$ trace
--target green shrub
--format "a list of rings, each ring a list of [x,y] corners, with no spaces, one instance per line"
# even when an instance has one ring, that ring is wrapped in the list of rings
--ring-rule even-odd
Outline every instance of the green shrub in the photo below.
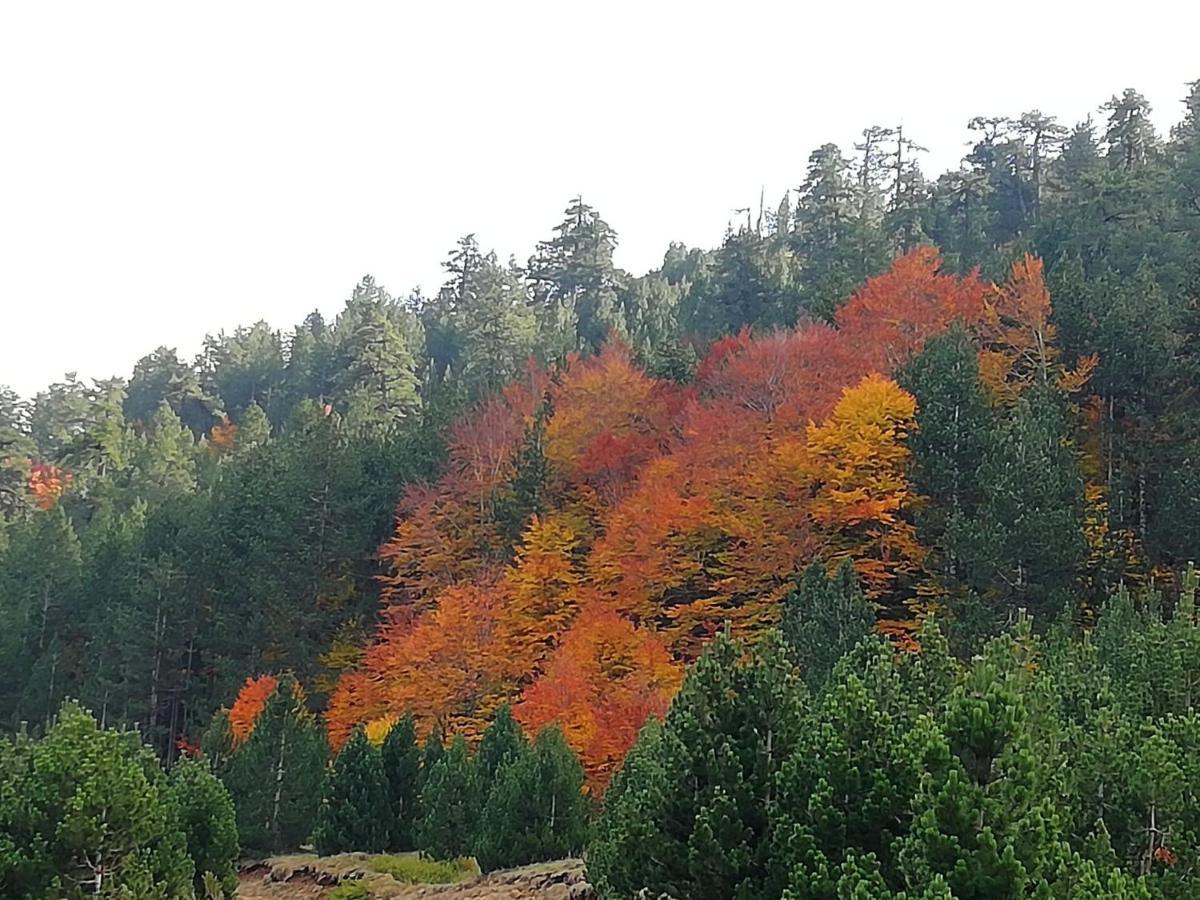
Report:
[[[397,881],[409,884],[451,884],[466,880],[477,874],[477,868],[471,859],[463,857],[444,861],[412,856],[389,855],[373,858],[369,864],[372,871],[388,875]]]
[[[372,895],[366,886],[359,879],[342,883],[327,895],[327,900],[372,900]]]

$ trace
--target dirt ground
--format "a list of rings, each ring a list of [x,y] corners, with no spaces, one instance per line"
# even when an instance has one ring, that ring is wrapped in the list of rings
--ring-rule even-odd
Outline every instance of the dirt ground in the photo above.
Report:
[[[454,885],[403,885],[386,876],[368,873],[363,881],[378,900],[415,900],[420,897],[441,900],[584,900],[592,896],[585,882],[582,862],[576,860],[562,861],[496,872]],[[368,858],[361,854],[348,854],[337,857],[321,858],[308,855],[282,857],[245,869],[242,874],[238,894],[239,900],[318,900],[332,891],[339,879],[363,873]]]

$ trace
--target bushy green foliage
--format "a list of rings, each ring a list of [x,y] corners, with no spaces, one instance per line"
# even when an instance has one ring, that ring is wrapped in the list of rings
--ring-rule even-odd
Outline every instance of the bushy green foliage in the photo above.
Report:
[[[213,876],[227,896],[232,897],[236,891],[238,882],[236,867],[239,851],[235,805],[232,798],[224,786],[203,761],[183,759],[171,770],[169,780],[170,793],[178,811],[179,821],[186,838],[187,851],[195,866],[195,884],[198,897],[204,897],[203,886],[206,874]]]
[[[356,730],[337,755],[325,776],[314,834],[317,852],[324,855],[346,851],[381,852],[388,842],[390,809],[388,785],[379,749],[370,743],[361,728]]]
[[[663,723],[650,722],[606,791],[604,810],[588,852],[589,873],[605,897],[626,897],[644,888],[652,895],[754,898],[769,896],[772,864],[778,852],[771,844],[770,818],[780,766],[810,720],[807,689],[777,635],[752,651],[723,636],[716,638],[688,674]]]
[[[448,860],[437,860],[411,855],[403,856],[385,855],[372,858],[368,863],[372,871],[388,875],[397,881],[408,884],[450,884],[466,880],[474,876],[478,870],[476,866],[469,858],[460,858]]]
[[[840,658],[872,630],[876,616],[858,586],[857,574],[849,560],[843,563],[833,578],[829,578],[823,563],[817,560],[805,571],[795,588],[785,599],[781,628],[783,637],[796,659],[810,688],[819,688]]]
[[[836,898],[951,898],[1036,897],[1191,898],[1200,890],[1194,873],[1200,854],[1200,721],[1192,707],[1191,685],[1200,662],[1200,632],[1195,613],[1195,576],[1189,573],[1173,613],[1164,619],[1157,597],[1114,596],[1091,635],[1075,635],[1065,625],[1040,638],[1024,616],[967,665],[954,660],[935,625],[926,623],[916,652],[898,654],[884,639],[869,636],[841,659],[819,691],[810,698],[788,656],[776,653],[772,637],[754,651],[719,639],[691,670],[665,721],[648,725],[613,780],[589,850],[589,873],[604,898],[628,897],[645,888],[651,894],[832,900]]]
[[[76,704],[67,703],[42,740],[24,738],[0,743],[0,895],[13,897],[81,899],[85,897],[191,898],[195,866],[188,854],[188,840],[173,791],[152,752],[145,748],[135,733],[101,729],[91,715]]]
[[[481,795],[485,798],[491,790],[500,769],[509,761],[520,755],[527,747],[527,741],[520,725],[513,719],[509,704],[504,704],[497,711],[492,721],[485,731],[475,758],[476,768],[480,784]]]
[[[341,883],[329,893],[328,900],[372,900],[373,895],[361,880],[350,880]]]

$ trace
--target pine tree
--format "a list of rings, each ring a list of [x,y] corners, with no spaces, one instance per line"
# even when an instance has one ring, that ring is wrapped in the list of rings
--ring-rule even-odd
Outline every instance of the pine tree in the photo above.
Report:
[[[884,883],[882,872],[893,873],[895,866],[895,840],[902,835],[910,814],[909,805],[922,771],[909,742],[918,719],[907,711],[906,686],[892,648],[882,637],[865,640],[834,672],[816,710],[818,725],[804,732],[780,770],[779,801],[773,812],[772,833],[779,844],[775,865],[791,884],[791,897],[835,896],[840,882],[851,869],[873,883]],[[865,876],[861,866],[873,861]]]
[[[861,200],[852,165],[837,145],[827,144],[810,153],[805,181],[797,190],[798,198],[794,214],[791,244],[802,267],[804,307],[814,315],[831,320],[835,311],[867,277],[877,274],[887,265],[880,233],[862,218]]]
[[[234,744],[231,730],[228,710],[221,709],[217,711],[204,731],[201,740],[201,756],[208,764],[211,770],[220,777],[228,764],[234,750]]]
[[[920,353],[911,360],[900,376],[900,384],[917,399],[916,428],[907,441],[913,453],[913,485],[918,494],[929,499],[918,512],[918,526],[922,539],[935,550],[931,562],[949,587],[964,577],[959,542],[983,498],[979,470],[992,427],[992,418],[978,373],[978,356],[964,329],[956,327],[946,334],[930,339]]]
[[[746,326],[764,329],[790,325],[797,320],[800,310],[798,267],[794,254],[782,235],[764,235],[757,229],[747,225],[736,229],[730,228],[721,247],[713,255],[711,264],[705,267],[690,287],[681,304],[681,318],[686,328],[710,340],[737,333]]]
[[[320,787],[327,757],[327,747],[321,727],[304,706],[294,677],[284,676],[260,713],[248,740],[235,751],[222,778],[237,804],[239,839],[245,849],[272,851],[294,849],[308,839],[321,801]]]
[[[370,276],[366,276],[357,286],[334,327],[340,373],[336,387],[347,418],[356,427],[387,432],[396,427],[400,420],[416,411],[419,401],[417,389],[418,343],[423,340],[419,323],[409,311],[401,307]]]
[[[348,851],[380,852],[387,847],[389,831],[389,790],[380,752],[367,738],[362,728],[356,730],[339,752],[325,775],[321,803],[317,814],[314,836],[317,852],[322,855]]]
[[[434,763],[427,775],[420,797],[421,817],[416,826],[416,843],[419,850],[437,859],[452,859],[470,855],[480,811],[479,785],[474,762],[470,756],[465,739],[460,735],[455,737],[445,755]]]
[[[228,898],[235,897],[238,883],[236,865],[239,854],[235,806],[230,794],[205,763],[197,760],[183,759],[172,768],[169,779],[170,791],[187,843],[187,851],[195,866],[194,882],[198,898],[204,896],[202,888],[206,874],[215,877]]]
[[[285,370],[283,337],[262,320],[249,327],[239,327],[231,334],[220,333],[206,338],[203,352],[198,362],[202,382],[208,394],[220,398],[222,411],[236,420],[249,405],[256,403],[267,409],[274,409],[284,396],[283,384]]]
[[[723,635],[714,640],[688,674],[663,724],[646,727],[611,783],[588,855],[590,872],[602,896],[630,896],[644,888],[653,895],[749,898],[767,896],[774,881],[769,864],[772,853],[769,814],[775,801],[780,763],[807,724],[806,692],[778,637],[770,636],[751,653]]]
[[[524,745],[506,757],[499,769],[482,811],[473,849],[480,866],[486,871],[565,857],[579,851],[587,839],[587,808],[583,793],[583,768],[557,729],[548,728],[539,733],[532,746]]]
[[[413,850],[414,846],[413,833],[418,814],[418,799],[420,775],[420,751],[416,740],[415,723],[411,714],[407,714],[392,726],[384,740],[380,751],[384,774],[387,784],[389,836],[389,849],[403,851]]]
[[[512,262],[506,266],[500,263],[494,252],[482,253],[473,235],[466,235],[443,265],[448,279],[436,296],[421,310],[434,384],[440,385],[448,379],[457,381],[469,397],[501,388],[518,374],[535,350],[538,324],[519,271]]]
[[[549,463],[545,454],[545,428],[553,413],[553,404],[548,394],[538,405],[532,421],[526,427],[524,438],[517,451],[511,480],[501,487],[495,501],[495,518],[502,528],[508,546],[515,544],[527,528],[532,517],[544,512],[548,499],[546,495],[549,476]]]
[[[597,350],[612,330],[623,330],[618,295],[627,276],[614,266],[612,257],[617,244],[617,234],[594,209],[577,196],[564,212],[564,221],[556,227],[554,238],[540,243],[528,266],[528,273],[541,323],[541,344],[552,359],[577,349]]]
[[[814,690],[821,686],[840,657],[872,631],[876,616],[858,586],[858,579],[852,563],[848,560],[843,562],[832,579],[827,576],[825,565],[819,561],[812,563],[784,602],[781,631],[785,641],[804,674],[805,682]]]
[[[20,721],[47,721],[70,688],[70,669],[65,660],[64,634],[85,602],[80,593],[82,585],[82,552],[77,534],[61,504],[46,512],[38,512],[8,533],[9,545],[0,568],[0,595],[6,599],[0,608],[0,707],[15,727]]]
[[[100,728],[90,713],[68,702],[40,742],[23,738],[0,745],[0,894],[11,897],[50,897],[77,900],[92,896],[131,897],[191,897],[194,867],[168,782],[154,756],[132,733]]]
[[[492,721],[484,733],[475,758],[475,765],[478,777],[481,800],[485,801],[495,781],[498,772],[508,760],[516,758],[527,746],[527,740],[520,726],[513,718],[510,705],[505,703],[497,711]]]
[[[196,450],[193,437],[165,400],[150,418],[143,437],[138,443],[133,455],[139,481],[139,491],[144,499],[152,505],[189,493],[195,489],[197,476]]]
[[[0,523],[26,507],[31,460],[35,450],[32,439],[28,433],[28,409],[15,392],[0,384]]]
[[[1051,388],[1037,387],[1027,392],[990,439],[979,473],[984,499],[968,533],[972,535],[971,547],[960,546],[965,570],[985,579],[974,584],[982,590],[993,589],[1003,603],[1037,612],[1055,609],[1061,602],[1081,560],[1083,548],[1081,533],[1083,487],[1073,451],[1069,443],[1061,399]]]
[[[430,731],[424,743],[421,754],[420,777],[418,792],[418,797],[422,788],[435,767],[444,757],[446,753],[445,740],[445,733],[441,723],[437,722]]]
[[[1157,150],[1158,140],[1151,118],[1151,110],[1145,98],[1136,90],[1126,89],[1120,97],[1114,96],[1102,108],[1110,113],[1105,136],[1110,166],[1126,170],[1130,170],[1145,164]]]
[[[256,403],[252,403],[243,412],[237,424],[236,445],[239,450],[243,450],[264,445],[270,439],[271,433],[270,421],[262,407]]]
[[[167,403],[175,414],[184,422],[197,438],[207,433],[216,422],[220,408],[219,400],[205,393],[195,369],[179,359],[176,350],[165,347],[160,347],[136,363],[128,385],[123,405],[124,418],[131,423],[146,424],[163,402]]]

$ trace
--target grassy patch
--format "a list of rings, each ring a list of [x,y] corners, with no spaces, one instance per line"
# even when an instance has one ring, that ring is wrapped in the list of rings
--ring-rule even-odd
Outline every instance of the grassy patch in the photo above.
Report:
[[[366,886],[361,881],[349,881],[340,885],[336,888],[328,895],[327,900],[372,900],[372,895]]]
[[[460,882],[475,876],[478,872],[473,860],[463,858],[446,861],[440,861],[423,858],[412,855],[384,855],[371,858],[368,864],[372,871],[387,875],[399,882],[410,884],[447,884]]]

